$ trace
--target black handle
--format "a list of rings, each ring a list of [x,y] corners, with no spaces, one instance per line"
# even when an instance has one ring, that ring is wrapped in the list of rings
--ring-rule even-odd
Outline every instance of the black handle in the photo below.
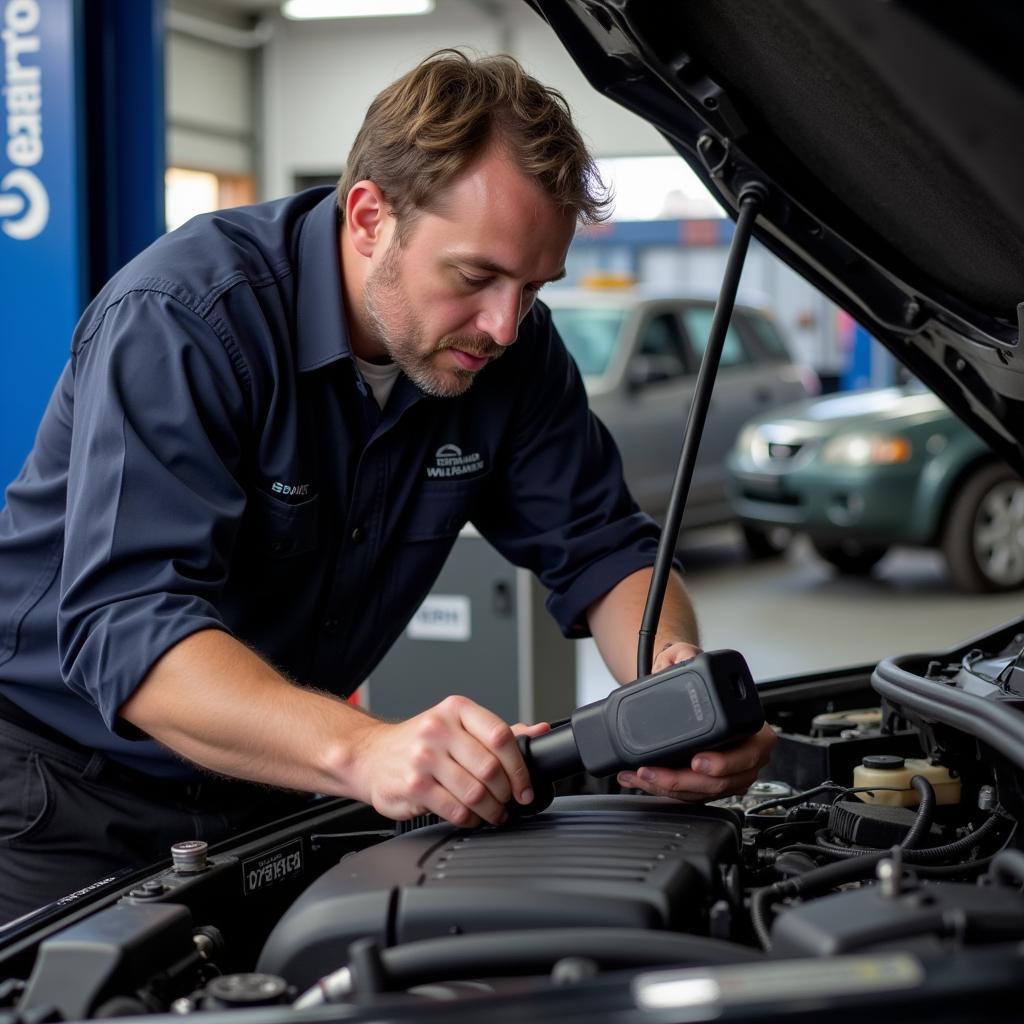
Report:
[[[536,798],[527,806],[512,803],[507,807],[512,817],[537,813],[549,805],[554,795],[553,782],[584,770],[599,778],[645,765],[685,767],[696,752],[726,746],[759,731],[765,720],[757,690],[744,658],[734,650],[705,652],[688,661],[620,689],[601,700],[577,709],[569,722],[535,738],[520,737],[518,743],[531,777]]]

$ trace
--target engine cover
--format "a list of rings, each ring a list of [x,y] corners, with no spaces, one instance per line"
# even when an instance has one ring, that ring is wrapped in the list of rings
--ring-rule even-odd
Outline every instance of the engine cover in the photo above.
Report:
[[[347,963],[347,946],[358,938],[373,937],[384,947],[441,936],[534,928],[605,927],[704,930],[708,906],[722,895],[721,867],[737,863],[741,833],[739,816],[725,809],[692,806],[665,799],[624,795],[559,797],[545,813],[505,827],[462,830],[444,824],[418,829],[347,857],[312,884],[284,915],[266,942],[257,970],[281,976],[301,988]]]

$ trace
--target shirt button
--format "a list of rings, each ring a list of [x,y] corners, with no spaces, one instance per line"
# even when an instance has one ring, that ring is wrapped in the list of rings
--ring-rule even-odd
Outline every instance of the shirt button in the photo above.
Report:
[[[323,631],[329,635],[333,635],[337,632],[339,623],[337,619],[329,618],[324,621],[323,626]]]
[[[351,537],[352,541],[356,543],[361,543],[365,537],[365,533],[363,529],[357,526],[352,530]]]

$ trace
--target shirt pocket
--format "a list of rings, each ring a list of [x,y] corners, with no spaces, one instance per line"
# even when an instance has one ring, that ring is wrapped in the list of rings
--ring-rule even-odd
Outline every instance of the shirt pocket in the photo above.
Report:
[[[318,546],[320,529],[320,497],[316,496],[297,505],[289,505],[262,492],[254,492],[247,513],[249,543],[258,552],[273,561],[295,558],[313,551]]]
[[[454,537],[471,516],[485,485],[488,474],[484,473],[467,480],[431,480],[424,482],[418,491],[410,499],[411,509],[404,534],[404,540],[412,542],[440,540]]]

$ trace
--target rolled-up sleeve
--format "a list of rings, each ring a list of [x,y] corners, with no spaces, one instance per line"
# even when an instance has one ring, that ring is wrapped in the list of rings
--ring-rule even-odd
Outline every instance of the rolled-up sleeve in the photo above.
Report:
[[[76,339],[73,351],[75,411],[68,480],[65,548],[58,619],[58,644],[64,681],[75,693],[96,705],[108,727],[117,732],[117,712],[164,652],[189,635],[205,628],[226,628],[217,609],[246,495],[239,481],[246,410],[244,376],[223,337],[181,300],[155,289],[131,292],[107,308],[90,334]]]
[[[502,468],[473,522],[481,532],[509,561],[532,570],[550,592],[546,605],[566,637],[589,636],[586,609],[630,573],[654,563],[660,532],[656,522],[638,509],[624,482],[619,451],[604,425],[590,412],[581,375],[554,330],[546,311],[540,310],[533,316],[537,342],[531,354],[531,371],[518,403],[517,423],[503,451]]]

